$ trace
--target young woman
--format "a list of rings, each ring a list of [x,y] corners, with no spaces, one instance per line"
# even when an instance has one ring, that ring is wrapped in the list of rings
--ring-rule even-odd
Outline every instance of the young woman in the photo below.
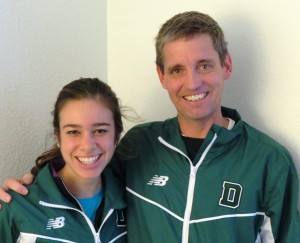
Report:
[[[63,87],[58,96],[53,113],[53,124],[55,136],[57,142],[51,150],[45,152],[36,159],[36,167],[32,170],[37,175],[33,184],[29,186],[30,193],[25,197],[12,192],[14,200],[9,204],[4,204],[0,216],[0,242],[72,242],[126,242],[126,227],[125,210],[126,206],[123,195],[123,188],[107,166],[113,154],[117,143],[123,130],[121,109],[117,97],[108,85],[97,79],[80,79],[72,82]]]

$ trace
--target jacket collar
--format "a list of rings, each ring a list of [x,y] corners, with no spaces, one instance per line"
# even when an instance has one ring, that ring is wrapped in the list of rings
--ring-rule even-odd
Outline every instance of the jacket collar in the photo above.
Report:
[[[37,179],[41,182],[40,185],[46,192],[51,188],[55,193],[51,193],[48,199],[47,197],[48,202],[57,203],[64,205],[66,205],[66,198],[76,205],[80,208],[77,201],[71,193],[69,193],[62,180],[58,175],[57,172],[63,167],[65,163],[62,158],[56,158],[48,163],[38,174]],[[125,199],[125,187],[113,174],[110,166],[107,166],[102,173],[102,177],[104,185],[104,195],[103,199],[105,203],[104,207],[104,211],[108,210],[112,208],[117,209],[121,209],[126,207]]]
[[[216,133],[217,139],[213,147],[217,147],[222,145],[228,143],[236,138],[240,134],[242,127],[242,120],[240,116],[236,110],[224,107],[223,106],[221,110],[223,116],[233,119],[235,122],[235,126],[230,131],[226,128],[219,126],[215,124],[211,127],[208,134],[203,143],[201,150],[205,148],[210,143]],[[163,139],[167,142],[180,149],[186,154],[186,149],[183,141],[181,136],[180,129],[177,116],[165,121],[163,125]]]

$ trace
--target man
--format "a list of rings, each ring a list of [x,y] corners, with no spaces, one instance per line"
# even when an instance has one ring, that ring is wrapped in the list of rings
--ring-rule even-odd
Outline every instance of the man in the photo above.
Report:
[[[299,187],[297,175],[291,156],[285,148],[266,135],[245,123],[236,111],[221,106],[224,81],[230,78],[232,73],[232,62],[222,30],[212,18],[204,14],[193,11],[175,15],[162,26],[156,38],[156,56],[157,72],[163,88],[167,90],[171,100],[176,108],[178,116],[165,121],[148,123],[136,126],[126,134],[117,148],[117,152],[111,164],[118,176],[126,182],[128,209],[128,242],[220,242],[224,243],[243,242],[299,242],[299,214],[297,206]],[[13,180],[8,180],[11,189],[20,186]]]

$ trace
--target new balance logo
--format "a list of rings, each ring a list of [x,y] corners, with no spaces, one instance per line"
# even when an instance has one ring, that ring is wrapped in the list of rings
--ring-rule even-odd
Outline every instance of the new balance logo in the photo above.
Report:
[[[46,230],[47,228],[47,230],[60,228],[64,227],[65,223],[65,218],[63,217],[59,217],[54,219],[49,219],[48,222]]]
[[[165,186],[167,181],[169,180],[169,177],[167,176],[160,176],[156,175],[146,184],[150,185],[161,186]]]

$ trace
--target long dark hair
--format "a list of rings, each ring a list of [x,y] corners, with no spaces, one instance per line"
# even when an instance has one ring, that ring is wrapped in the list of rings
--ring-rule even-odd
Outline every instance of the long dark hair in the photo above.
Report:
[[[78,100],[90,98],[96,99],[106,104],[106,105],[111,111],[113,115],[114,122],[115,128],[115,142],[117,143],[123,130],[122,116],[123,116],[121,107],[119,103],[119,100],[114,92],[109,85],[103,82],[96,78],[80,78],[82,79],[75,80],[64,86],[60,92],[55,103],[54,109],[52,112],[53,118],[53,122],[54,134],[58,135],[59,131],[59,114],[62,109],[66,103],[71,100]],[[32,168],[31,173],[36,175],[40,168],[42,168],[46,163],[55,158],[63,157],[56,143],[51,149],[42,153],[36,160],[36,165]]]

